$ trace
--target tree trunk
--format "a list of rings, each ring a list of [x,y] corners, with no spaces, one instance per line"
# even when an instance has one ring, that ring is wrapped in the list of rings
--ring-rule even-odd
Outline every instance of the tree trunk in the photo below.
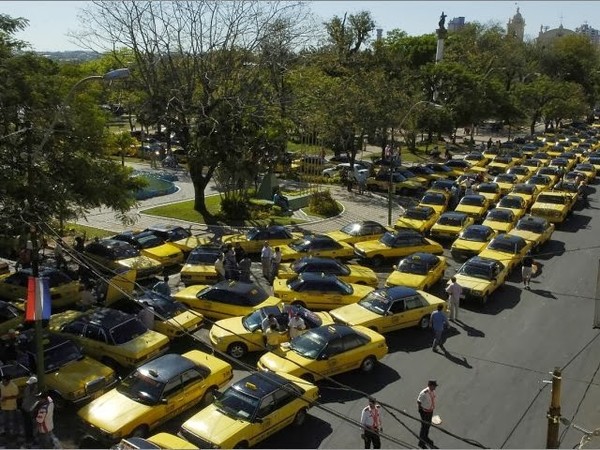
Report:
[[[533,135],[534,135],[535,132],[536,118],[533,118],[533,119],[530,125],[530,134]]]
[[[208,182],[204,178],[200,180],[193,180],[194,192],[195,193],[194,200],[194,210],[198,211],[205,219],[213,216],[208,212],[206,207],[205,198],[205,189]]]

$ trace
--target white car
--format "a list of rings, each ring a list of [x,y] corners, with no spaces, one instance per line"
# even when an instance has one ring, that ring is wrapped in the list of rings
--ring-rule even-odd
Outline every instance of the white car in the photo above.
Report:
[[[332,177],[340,173],[341,170],[344,169],[348,170],[350,174],[350,163],[341,163],[333,167],[324,169],[321,175],[327,178]],[[360,165],[360,164],[355,162],[354,167],[354,178],[356,178],[360,170],[365,170],[364,166]]]

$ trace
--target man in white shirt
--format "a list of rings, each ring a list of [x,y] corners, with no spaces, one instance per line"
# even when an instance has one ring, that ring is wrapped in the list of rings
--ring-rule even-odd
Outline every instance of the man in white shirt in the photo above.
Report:
[[[271,274],[272,258],[273,253],[268,241],[265,241],[263,247],[261,251],[261,260],[263,276],[268,280],[272,279],[271,278]]]
[[[377,403],[375,399],[371,397],[367,406],[362,409],[361,416],[361,422],[362,436],[365,444],[364,448],[367,449],[371,448],[371,443],[374,449],[381,449],[380,433],[383,432],[381,406]]]
[[[460,302],[460,299],[462,295],[462,288],[457,282],[456,277],[452,277],[446,288],[446,293],[449,295],[448,299],[450,304],[450,320],[454,321],[458,319],[458,315]]]
[[[421,419],[421,427],[419,435],[419,447],[425,449],[423,448],[433,447],[434,443],[429,437],[429,431],[435,407],[435,398],[436,400],[435,390],[438,385],[436,380],[428,380],[428,386],[420,392],[417,399],[418,409]]]
[[[290,339],[292,339],[302,334],[302,332],[306,329],[306,325],[304,321],[297,311],[294,311],[291,316],[288,323],[288,327],[289,331]]]

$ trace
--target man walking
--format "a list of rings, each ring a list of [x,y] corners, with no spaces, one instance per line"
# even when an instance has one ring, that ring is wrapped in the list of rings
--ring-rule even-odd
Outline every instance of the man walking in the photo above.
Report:
[[[530,290],[530,281],[533,273],[533,269],[534,261],[529,250],[523,259],[522,264],[522,276],[524,287],[524,289]]]
[[[278,276],[279,270],[280,265],[282,260],[282,255],[279,247],[276,247],[274,253],[272,254],[271,265],[271,273],[270,271],[271,279],[271,284],[273,283],[274,279]]]
[[[460,299],[462,295],[462,288],[457,282],[456,277],[453,276],[448,283],[446,289],[446,293],[448,294],[448,298],[450,306],[450,320],[454,321],[458,319],[458,315],[460,304]]]
[[[263,247],[261,251],[261,260],[263,276],[268,280],[272,279],[271,278],[271,262],[273,253],[268,241],[265,241]]]
[[[38,435],[40,442],[40,448],[44,448],[48,449],[53,448],[60,448],[59,444],[53,432],[54,428],[53,420],[54,406],[54,402],[47,392],[44,392],[40,397],[40,401],[37,410],[36,419]]]
[[[24,427],[25,440],[26,440],[25,444],[27,448],[31,448],[33,444],[34,434],[34,420],[33,413],[39,401],[38,382],[37,377],[31,376],[27,381],[23,391],[21,407],[21,411]]]
[[[368,405],[364,407],[361,413],[361,422],[362,436],[365,445],[364,448],[367,449],[371,448],[371,443],[374,449],[378,449],[381,448],[380,433],[383,432],[381,412],[381,407],[374,398],[370,397]]]
[[[437,351],[438,345],[444,349],[443,340],[443,333],[448,324],[448,320],[443,310],[445,305],[439,304],[436,311],[431,314],[430,325],[434,333],[434,337],[432,347],[432,351]]]
[[[429,430],[431,426],[436,397],[435,390],[439,384],[434,380],[429,380],[427,387],[420,392],[417,398],[418,411],[421,418],[421,427],[419,435],[419,447],[425,449],[423,448],[434,447],[434,442],[429,437]]]

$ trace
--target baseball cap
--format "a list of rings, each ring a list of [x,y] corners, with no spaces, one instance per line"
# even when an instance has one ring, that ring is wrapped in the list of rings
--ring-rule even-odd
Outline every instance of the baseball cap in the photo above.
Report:
[[[27,380],[26,384],[29,385],[37,383],[38,381],[37,377],[33,376],[32,376]]]
[[[429,380],[428,383],[428,385],[431,385],[437,387],[438,385],[437,381],[435,380]]]

